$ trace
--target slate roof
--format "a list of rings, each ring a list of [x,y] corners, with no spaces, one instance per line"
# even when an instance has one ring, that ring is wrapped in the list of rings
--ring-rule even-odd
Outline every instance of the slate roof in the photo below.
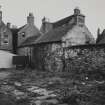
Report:
[[[74,16],[74,15],[70,16],[69,16],[56,22],[52,23],[54,29],[55,28],[56,28],[65,24],[69,23],[70,21]]]
[[[17,30],[20,30],[24,28],[27,24],[26,24],[22,26]]]
[[[69,29],[72,29],[73,25],[67,25],[74,15],[70,16],[69,16],[56,22],[53,23],[49,23],[52,24],[54,29],[53,29],[47,33],[41,36],[41,33],[37,34],[39,35],[32,36],[26,39],[21,45],[22,46],[18,46],[21,47],[31,45],[33,44],[44,43],[61,41],[61,39],[66,33]],[[20,28],[19,29],[19,30],[23,29],[26,25],[25,25]],[[62,25],[67,24],[64,26]]]
[[[21,43],[22,44],[17,47],[22,47],[30,45],[35,41],[36,41],[37,38],[40,37],[41,34],[39,30],[35,25],[31,26],[27,24],[23,25],[25,26],[20,27],[18,33],[24,32],[27,31],[28,27],[29,29],[34,28],[33,32],[32,30],[32,35],[28,36],[25,40],[25,41]]]
[[[37,39],[39,40],[35,40],[37,41],[33,44],[47,43],[52,42],[60,42],[62,38],[68,31],[68,30],[72,29],[74,25],[69,25],[71,24],[63,26],[53,29],[42,36]]]
[[[12,31],[13,35],[16,35],[19,30],[20,29],[15,28],[17,29],[14,28],[9,29]]]
[[[42,35],[39,33],[36,35],[28,37],[20,46],[17,47],[22,47],[32,45],[34,42],[35,44],[35,41]]]
[[[76,15],[71,15],[67,17],[53,23],[48,22],[53,25],[53,28],[56,28],[61,26],[65,24],[68,24]],[[86,17],[82,14],[77,15],[80,16],[83,15],[81,16]]]

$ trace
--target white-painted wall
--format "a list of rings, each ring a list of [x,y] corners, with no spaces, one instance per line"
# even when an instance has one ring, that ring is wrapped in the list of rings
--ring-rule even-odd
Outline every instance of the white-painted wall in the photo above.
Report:
[[[0,50],[0,68],[13,68],[14,66],[12,63],[12,57],[17,55],[11,53],[8,51],[6,51]]]
[[[63,38],[63,39],[66,43],[66,48],[67,46],[76,45],[84,45],[87,43],[85,42],[89,40],[89,44],[94,44],[95,42],[95,41],[92,35],[89,31],[86,26],[81,27],[77,25],[76,25],[71,29],[67,32],[67,33]]]

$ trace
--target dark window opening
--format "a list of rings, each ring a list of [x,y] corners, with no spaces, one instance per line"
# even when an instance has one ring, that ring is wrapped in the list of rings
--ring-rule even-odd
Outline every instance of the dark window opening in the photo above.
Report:
[[[22,36],[23,37],[25,37],[25,33],[23,31]]]
[[[6,34],[3,35],[5,36],[3,37],[8,38],[8,35]]]
[[[89,44],[90,43],[89,39],[87,42],[86,40],[86,44]]]
[[[4,44],[8,44],[9,43],[8,40],[3,41]]]

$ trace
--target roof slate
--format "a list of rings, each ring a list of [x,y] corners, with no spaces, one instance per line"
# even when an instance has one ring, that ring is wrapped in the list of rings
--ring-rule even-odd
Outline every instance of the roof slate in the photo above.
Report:
[[[55,28],[56,28],[65,24],[69,23],[70,21],[74,16],[74,15],[70,16],[69,16],[56,22],[52,23],[54,29]]]
[[[19,31],[24,28],[27,24],[26,24],[22,26],[18,29]]]
[[[27,38],[19,47],[22,47],[32,45],[41,35],[39,32],[38,34]]]

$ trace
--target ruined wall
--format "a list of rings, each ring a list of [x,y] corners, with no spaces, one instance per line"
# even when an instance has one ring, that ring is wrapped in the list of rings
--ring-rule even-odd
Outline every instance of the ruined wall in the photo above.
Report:
[[[46,45],[40,45],[34,46],[32,57],[32,62],[34,67],[39,70],[40,69],[41,70],[45,70],[43,71],[48,70],[52,71],[51,70],[53,69],[54,70],[57,68],[54,68],[58,66],[53,67],[55,66],[53,66],[55,62],[55,59],[57,58],[53,57],[52,58],[53,53],[59,48],[61,48],[61,45],[57,44],[48,44]]]
[[[78,72],[80,73],[84,71],[84,72],[88,70],[88,71],[99,70],[97,69],[104,70],[105,68],[105,45],[91,45],[77,46],[66,48],[62,48],[60,44],[45,44],[47,45],[42,45],[34,47],[32,61],[33,59],[33,63],[36,69],[51,71],[53,71],[60,72],[58,71],[67,72],[72,72],[70,71],[76,72],[80,71]]]

